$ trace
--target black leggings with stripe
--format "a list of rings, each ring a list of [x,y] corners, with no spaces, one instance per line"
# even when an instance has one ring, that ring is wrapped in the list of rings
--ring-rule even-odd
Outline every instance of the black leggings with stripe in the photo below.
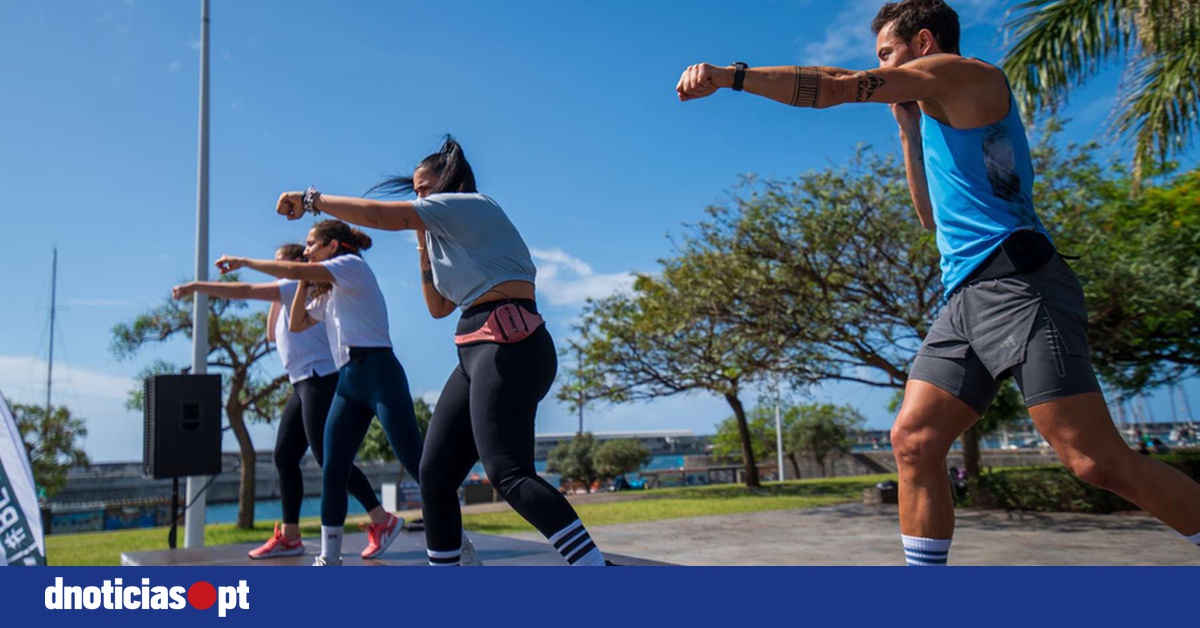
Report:
[[[473,465],[481,459],[488,479],[514,509],[549,539],[579,519],[572,507],[557,490],[537,475],[534,465],[534,428],[537,406],[550,389],[557,371],[557,356],[553,340],[543,324],[533,335],[516,344],[479,343],[458,348],[459,364],[448,379],[437,402],[426,437],[420,472],[427,546],[433,552],[452,552],[460,548],[462,519],[457,492]],[[466,310],[458,325],[458,334],[478,331],[492,310],[502,303],[489,303]],[[532,300],[518,302],[531,311],[536,311]]]

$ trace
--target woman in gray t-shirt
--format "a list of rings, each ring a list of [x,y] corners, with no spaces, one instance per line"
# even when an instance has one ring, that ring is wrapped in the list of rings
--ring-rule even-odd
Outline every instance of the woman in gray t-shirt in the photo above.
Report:
[[[457,142],[447,136],[441,151],[426,157],[412,175],[391,178],[372,189],[385,194],[416,193],[416,201],[389,201],[321,195],[316,189],[282,194],[276,210],[294,220],[307,213],[323,212],[353,224],[387,230],[416,230],[425,302],[433,317],[442,318],[462,308],[455,339],[460,361],[443,388],[428,429],[420,469],[429,564],[458,566],[462,560],[461,512],[456,492],[475,463],[481,459],[489,480],[516,511],[543,533],[572,566],[604,566],[606,561],[566,499],[535,472],[534,461],[534,422],[537,406],[550,389],[557,371],[557,355],[552,339],[538,311],[535,298],[535,270],[527,246],[501,207],[492,199],[477,192],[473,171]]]

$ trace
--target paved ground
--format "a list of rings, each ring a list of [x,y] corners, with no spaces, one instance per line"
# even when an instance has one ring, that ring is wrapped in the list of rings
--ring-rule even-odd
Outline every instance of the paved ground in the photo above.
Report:
[[[682,565],[778,566],[783,565],[902,565],[904,561],[899,538],[897,506],[850,504],[838,506],[591,527],[591,533],[603,551]],[[1143,514],[1092,515],[1026,513],[965,509],[958,511],[957,528],[949,562],[953,565],[1200,565],[1200,550],[1153,518]],[[536,533],[510,535],[527,540],[541,539]]]

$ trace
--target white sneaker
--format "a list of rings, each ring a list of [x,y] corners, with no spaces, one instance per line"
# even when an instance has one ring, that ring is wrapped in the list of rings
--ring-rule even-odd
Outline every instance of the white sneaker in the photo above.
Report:
[[[464,532],[462,536],[462,543],[460,559],[460,566],[482,566],[484,565],[471,540]]]
[[[340,556],[335,558],[328,558],[318,554],[312,566],[342,566],[342,560]]]

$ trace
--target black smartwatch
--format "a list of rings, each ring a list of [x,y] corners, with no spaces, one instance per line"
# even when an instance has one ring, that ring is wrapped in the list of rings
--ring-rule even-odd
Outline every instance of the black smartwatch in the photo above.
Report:
[[[735,91],[742,91],[746,71],[749,66],[744,62],[733,62],[735,69],[734,78],[732,88]]]

